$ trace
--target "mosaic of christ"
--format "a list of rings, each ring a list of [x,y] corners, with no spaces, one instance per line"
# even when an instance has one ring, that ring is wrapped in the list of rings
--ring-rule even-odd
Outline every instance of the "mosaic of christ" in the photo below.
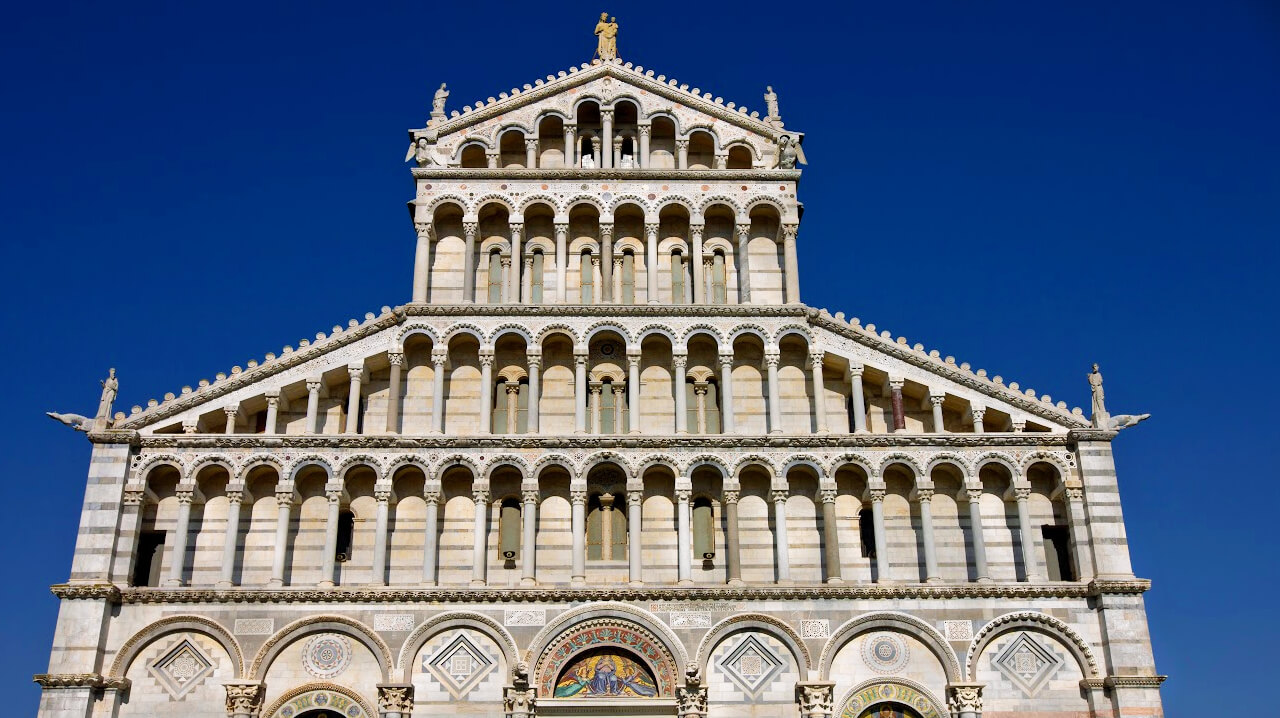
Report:
[[[624,655],[612,653],[602,653],[579,658],[565,670],[556,686],[554,697],[653,697],[657,695],[657,688],[648,671],[634,660]]]

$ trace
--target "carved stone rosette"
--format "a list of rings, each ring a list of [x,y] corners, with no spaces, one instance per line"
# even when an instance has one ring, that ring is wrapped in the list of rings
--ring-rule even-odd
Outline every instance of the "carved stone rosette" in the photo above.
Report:
[[[802,718],[831,718],[834,706],[834,682],[816,681],[801,681],[796,684],[796,692]]]
[[[255,682],[233,681],[225,684],[227,714],[232,718],[251,718],[257,716],[261,710],[264,691],[263,683]]]

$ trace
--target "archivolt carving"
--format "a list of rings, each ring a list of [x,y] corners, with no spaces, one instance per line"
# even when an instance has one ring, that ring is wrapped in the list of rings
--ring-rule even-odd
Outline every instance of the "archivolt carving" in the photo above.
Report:
[[[478,481],[483,474],[476,463],[468,456],[461,454],[451,454],[442,458],[436,467],[434,473],[437,480],[442,480],[447,470],[459,465],[467,467],[470,471],[474,482]]]
[[[358,464],[365,465],[374,470],[377,479],[381,480],[385,474],[382,464],[376,457],[368,454],[356,454],[344,458],[337,468],[336,475],[345,481],[347,472]]]
[[[947,709],[947,704],[939,699],[931,690],[922,684],[902,677],[896,677],[882,676],[863,681],[844,693],[834,707],[833,716],[840,716],[850,699],[870,687],[885,684],[896,684],[908,687],[928,699],[932,704],[933,711],[939,716],[948,716],[953,714]]]
[[[576,471],[572,461],[569,457],[561,454],[548,454],[539,458],[530,471],[529,476],[535,478],[539,478],[543,470],[550,466],[558,466],[564,469],[572,478]]]
[[[1010,455],[1000,452],[989,451],[982,454],[973,462],[974,469],[973,478],[978,478],[978,474],[985,464],[992,463],[1000,464],[1009,470],[1011,477],[1013,481],[1018,481],[1022,475],[1018,467],[1018,462]]]
[[[306,454],[295,459],[289,467],[288,472],[288,480],[291,482],[295,481],[298,473],[301,469],[307,466],[314,465],[323,468],[328,479],[332,479],[334,475],[333,468],[328,459],[318,454]]]
[[[771,478],[777,477],[778,473],[775,465],[772,460],[765,456],[760,454],[749,454],[740,458],[735,464],[731,475],[735,478],[740,478],[741,473],[744,468],[750,465],[758,465],[765,469]]]
[[[729,480],[734,475],[720,457],[712,454],[700,454],[689,459],[684,463],[681,470],[686,474],[690,474],[697,468],[701,466],[710,466],[720,471],[725,480]]]
[[[608,451],[601,451],[590,454],[583,460],[579,470],[578,477],[585,479],[592,469],[606,463],[614,463],[623,471],[628,478],[636,476],[634,468],[626,458],[616,452]]]
[[[624,341],[628,346],[633,345],[635,341],[631,334],[617,322],[610,320],[600,320],[589,325],[583,334],[585,341],[589,344],[596,334],[603,331],[612,331],[620,335]]]
[[[806,344],[812,347],[814,341],[811,333],[809,329],[803,325],[791,324],[781,326],[774,334],[772,342],[775,345],[781,342],[783,338],[789,335],[797,335],[803,338]]]
[[[423,473],[427,481],[431,481],[432,475],[431,468],[427,462],[419,456],[412,454],[408,454],[397,457],[387,464],[384,475],[388,479],[394,479],[397,471],[407,466],[414,466],[420,469]]]
[[[532,476],[527,463],[524,459],[518,456],[510,454],[503,454],[492,458],[485,467],[483,475],[486,482],[490,480],[494,471],[503,466],[510,466],[516,469],[520,473],[522,482]]]
[[[396,340],[399,349],[402,351],[405,343],[411,336],[418,334],[426,336],[435,346],[439,341],[434,328],[426,324],[419,322],[415,322],[403,326],[397,335]]]
[[[726,196],[720,195],[713,195],[704,198],[699,208],[699,213],[705,215],[708,208],[716,204],[722,204],[733,210],[735,217],[739,216],[743,214],[741,207],[732,199]]]
[[[770,344],[769,338],[770,334],[765,328],[760,325],[751,323],[744,323],[736,326],[733,331],[728,337],[726,344],[732,346],[733,342],[739,337],[748,334],[758,337],[761,342],[766,345]]]
[[[1021,466],[1022,475],[1025,475],[1027,471],[1033,464],[1041,462],[1052,464],[1057,469],[1059,481],[1065,480],[1072,475],[1066,464],[1059,455],[1049,452],[1041,451],[1037,451],[1029,454],[1022,459]]]
[[[811,455],[803,454],[799,454],[788,457],[780,472],[779,477],[785,481],[785,478],[792,468],[799,466],[808,466],[815,474],[817,479],[821,479],[825,476],[823,464],[820,459]]]
[[[667,467],[678,478],[681,474],[678,462],[676,458],[669,454],[653,454],[645,457],[638,461],[635,475],[642,478],[646,470],[654,466],[661,465]]]
[[[523,124],[518,122],[513,122],[497,126],[494,131],[490,136],[493,141],[493,146],[500,147],[500,139],[502,135],[509,131],[517,131],[522,135],[522,139],[527,138],[536,138],[538,133]]]
[[[766,195],[754,195],[746,200],[743,204],[746,213],[750,214],[751,210],[762,204],[766,204],[774,208],[778,213],[780,218],[786,216],[786,208],[774,197]],[[761,159],[758,155],[755,159]]]
[[[322,690],[340,694],[360,705],[365,715],[370,717],[379,715],[376,707],[350,688],[326,682],[311,682],[292,688],[284,693],[259,714],[265,718],[270,718],[285,704],[301,695],[314,691]]]
[[[934,469],[943,464],[950,464],[960,471],[962,479],[966,480],[974,474],[973,470],[969,462],[959,455],[951,452],[945,452],[931,456],[922,478],[930,478]]]
[[[489,334],[488,344],[492,346],[504,335],[510,333],[517,334],[525,340],[527,348],[535,345],[533,338],[526,326],[522,324],[508,322],[499,325],[493,328]]]
[[[606,210],[597,197],[590,195],[576,195],[566,199],[563,205],[565,214],[569,214],[574,207],[583,204],[588,204],[596,208],[600,214],[605,214]]]
[[[577,344],[579,340],[578,336],[574,330],[570,325],[562,323],[555,323],[544,326],[538,333],[536,342],[539,347],[545,343],[547,339],[554,335],[560,335],[569,339],[571,343]]]
[[[949,683],[964,679],[958,659],[941,634],[929,624],[918,618],[905,613],[885,611],[866,614],[852,619],[839,627],[830,637],[823,649],[819,663],[819,680],[829,679],[832,660],[841,648],[862,633],[879,628],[897,630],[912,636],[926,645],[942,664]]]
[[[239,481],[246,481],[252,469],[262,466],[270,466],[276,470],[277,474],[277,480],[282,479],[285,475],[284,467],[286,463],[277,456],[273,454],[258,454],[249,458],[240,465],[237,471],[237,476]]]
[[[135,476],[144,481],[150,478],[149,474],[153,469],[162,464],[170,466],[178,471],[183,481],[188,476],[185,463],[179,456],[171,454],[156,454],[144,458],[135,469]]]
[[[472,204],[477,214],[484,209],[487,204],[497,204],[508,210],[509,215],[516,214],[516,212],[510,198],[505,195],[498,193],[489,193],[475,199]]]
[[[711,628],[702,638],[697,649],[697,663],[699,674],[705,684],[708,663],[712,653],[717,645],[729,636],[740,631],[755,630],[766,633],[779,640],[790,649],[803,677],[813,670],[813,661],[808,649],[801,637],[789,624],[766,614],[752,613],[732,616],[722,620]]]
[[[650,324],[645,326],[636,332],[637,342],[643,343],[644,339],[653,334],[658,334],[665,337],[670,343],[673,349],[677,347],[676,333],[674,329],[667,325],[659,324]]]
[[[884,456],[879,464],[877,473],[881,476],[883,476],[887,468],[893,464],[903,464],[910,468],[913,473],[913,478],[918,480],[922,477],[927,478],[928,474],[923,471],[920,463],[914,455],[901,452],[894,452]]]
[[[519,655],[515,641],[511,635],[500,623],[489,617],[479,613],[460,611],[450,611],[433,616],[415,628],[403,644],[397,664],[397,669],[403,673],[402,681],[410,684],[413,674],[413,659],[422,646],[438,633],[455,628],[465,627],[476,630],[486,635],[499,645],[505,657],[508,671],[512,670],[517,664]]]
[[[424,208],[425,214],[429,216],[434,215],[435,211],[443,204],[452,203],[458,205],[459,209],[465,214],[468,210],[468,202],[460,196],[453,194],[445,194],[434,197]]]
[[[519,206],[521,215],[526,214],[529,209],[533,206],[540,203],[548,205],[554,212],[559,212],[559,205],[556,200],[552,196],[544,194],[532,194],[521,201]]]
[[[147,626],[135,634],[124,643],[117,652],[107,676],[114,678],[123,678],[134,659],[148,645],[163,636],[178,632],[187,631],[204,634],[218,643],[227,653],[233,662],[234,676],[238,678],[244,676],[244,658],[239,644],[230,632],[220,624],[207,618],[196,616],[174,616],[161,619]]]
[[[869,480],[878,475],[877,471],[873,468],[874,465],[870,459],[860,454],[846,453],[837,456],[829,462],[830,474],[833,478],[838,470],[847,465],[852,465],[860,468]]]
[[[1031,630],[1051,636],[1068,647],[1083,670],[1087,666],[1087,675],[1098,677],[1098,666],[1090,647],[1077,632],[1064,622],[1049,615],[1034,611],[1024,611],[1006,614],[995,618],[980,629],[970,646],[966,659],[966,671],[971,681],[976,675],[976,660],[994,639],[1006,632],[1019,629]]]
[[[629,204],[636,205],[641,211],[647,215],[651,214],[652,210],[648,202],[638,195],[634,194],[625,194],[617,196],[611,204],[610,211],[616,215],[618,209],[625,204]]]
[[[684,196],[679,194],[663,194],[655,201],[654,211],[659,213],[666,207],[672,205],[678,205],[685,208],[691,217],[697,213],[694,203]]]
[[[315,615],[295,621],[280,629],[264,643],[255,656],[247,677],[253,679],[262,679],[271,660],[291,641],[311,633],[329,631],[345,634],[365,645],[379,660],[383,682],[387,681],[392,667],[392,655],[390,649],[377,633],[358,621],[343,616],[333,615]]]
[[[200,471],[210,465],[216,465],[220,466],[226,470],[230,478],[234,478],[237,474],[235,467],[235,463],[230,457],[223,454],[209,454],[197,458],[191,465],[187,473],[188,480],[192,481],[196,480]]]
[[[684,332],[681,338],[681,342],[687,350],[689,342],[694,336],[701,335],[709,337],[719,347],[725,343],[725,339],[716,327],[709,324],[694,324],[687,328]]]
[[[476,324],[465,322],[461,322],[452,325],[443,333],[443,342],[446,346],[452,343],[456,336],[460,334],[466,334],[472,336],[483,346],[485,345],[485,332]]]

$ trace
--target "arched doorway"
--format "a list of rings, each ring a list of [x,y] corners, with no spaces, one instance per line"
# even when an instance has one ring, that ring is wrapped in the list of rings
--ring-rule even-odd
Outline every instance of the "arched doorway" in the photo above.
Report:
[[[950,714],[939,700],[925,687],[908,680],[894,678],[864,683],[851,690],[839,704],[838,718],[944,718]]]
[[[625,620],[601,616],[549,632],[547,642],[535,641],[534,649],[540,657],[531,672],[531,682],[538,695],[538,714],[547,718],[563,716],[608,716],[612,718],[635,718],[639,716],[675,716],[677,712],[675,696],[681,669],[667,642],[644,626]]]
[[[874,705],[865,709],[857,718],[921,718],[918,713],[900,704],[886,702]]]

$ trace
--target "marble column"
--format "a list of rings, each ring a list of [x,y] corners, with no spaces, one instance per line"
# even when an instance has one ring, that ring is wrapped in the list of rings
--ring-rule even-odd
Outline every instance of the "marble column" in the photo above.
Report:
[[[291,509],[295,495],[292,489],[288,491],[277,491],[275,495],[277,504],[277,516],[273,549],[272,576],[268,585],[274,587],[284,586],[286,552],[288,545],[288,537],[291,520]]]
[[[434,586],[437,580],[438,544],[438,522],[441,498],[440,490],[429,488],[424,493],[424,498],[426,502],[423,555],[423,576],[422,583],[426,586]]]
[[[931,500],[934,493],[933,488],[916,488],[915,493],[919,508],[922,538],[925,556],[926,582],[932,583],[941,581],[936,556],[936,546],[931,508]]]
[[[943,412],[943,405],[945,398],[945,394],[936,394],[930,393],[928,398],[932,409],[932,433],[940,434],[945,432],[945,428]]]
[[[640,369],[641,355],[637,353],[628,353],[628,384],[627,388],[628,398],[628,407],[629,433],[636,434],[641,433],[640,390]],[[617,433],[623,433],[619,424],[617,428]]]
[[[614,398],[613,407],[613,413],[614,433],[619,434],[625,433],[623,429],[623,408],[625,391],[625,387],[614,384],[612,390]]]
[[[143,507],[147,498],[148,488],[125,488],[122,498],[119,534],[122,548],[128,548],[128,559],[114,562],[110,576],[111,582],[121,585],[129,585],[132,581],[135,566],[137,561],[141,529]]]
[[[433,433],[442,434],[444,430],[444,400],[445,366],[447,358],[447,353],[443,351],[437,352],[433,351],[431,357],[433,364],[433,382],[432,413]]]
[[[1026,582],[1043,582],[1044,577],[1039,567],[1035,552],[1035,540],[1029,512],[1029,498],[1031,490],[1029,485],[1013,487],[1012,492],[1016,501],[1019,527],[1021,556],[1023,561]]]
[[[568,223],[556,222],[554,228],[556,243],[556,272],[557,282],[556,293],[557,301],[561,304],[567,304],[567,243]]]
[[[603,145],[601,152],[602,168],[610,168],[614,166],[613,161],[613,148],[614,144],[613,129],[614,110],[610,109],[600,109]]]
[[[633,586],[638,586],[643,584],[642,562],[643,558],[641,541],[643,517],[642,513],[643,491],[642,486],[628,487],[627,494],[628,526],[628,545],[629,583]]]
[[[647,294],[647,304],[660,304],[658,253],[658,244],[659,222],[647,222],[645,226],[647,251],[646,256]],[[672,296],[671,304],[678,303],[682,300]]]
[[[587,432],[586,415],[586,409],[588,385],[587,378],[587,368],[588,356],[585,351],[575,351],[574,355],[575,365],[575,389],[574,393],[575,419],[575,433],[582,434]]]
[[[737,249],[737,269],[739,291],[738,304],[748,304],[752,302],[751,290],[749,248],[750,232],[750,224],[737,224],[736,229],[738,238]]]
[[[429,289],[431,242],[432,227],[431,223],[419,223],[414,225],[418,235],[415,254],[414,276],[412,292],[412,302],[417,303],[424,303],[428,301]]]
[[[827,433],[828,427],[826,412],[825,384],[823,370],[824,352],[816,351],[810,355],[810,364],[812,376],[813,392],[813,401],[815,421],[815,428],[817,433]]]
[[[523,543],[522,548],[522,571],[521,586],[536,586],[536,549],[537,517],[539,497],[539,491],[535,488],[527,488],[522,491],[523,510],[522,515]]]
[[[687,354],[673,354],[672,358],[674,377],[674,383],[673,387],[675,402],[675,429],[677,434],[688,434],[688,415],[686,377]]]
[[[347,366],[350,380],[345,431],[346,434],[359,434],[362,377],[364,373],[363,365],[353,365]]]
[[[528,369],[528,387],[527,434],[540,434],[540,372],[542,357],[541,353],[529,353],[526,358]]]
[[[500,282],[498,303],[505,303],[510,289],[512,270],[512,261],[510,255],[500,255],[499,261],[500,265]],[[487,295],[485,300],[488,301]]]
[[[507,303],[518,304],[521,300],[521,271],[523,264],[523,255],[521,243],[521,236],[523,228],[523,222],[509,222],[509,228],[511,236],[511,258],[510,269],[506,277],[505,297]]]
[[[778,584],[790,584],[789,545],[787,530],[786,508],[789,491],[776,489],[771,492],[771,499],[774,504],[775,524],[775,551],[777,567],[776,576]]]
[[[675,141],[677,152],[677,169],[682,170],[688,169],[688,153],[689,139],[678,139]]]
[[[533,304],[533,275],[534,255],[526,253],[523,258],[523,262],[521,294],[521,303],[528,305]]]
[[[1072,552],[1077,581],[1088,581],[1094,578],[1092,548],[1089,538],[1087,520],[1083,503],[1083,489],[1080,481],[1072,479],[1067,481],[1060,487],[1061,497],[1066,506],[1072,541]]]
[[[526,158],[526,168],[537,168],[537,158],[538,140],[535,138],[525,138]]]
[[[864,368],[862,365],[851,365],[850,370],[851,398],[853,425],[854,433],[866,433],[866,410],[862,380]]]
[[[187,554],[188,536],[192,503],[194,499],[194,489],[179,487],[175,494],[179,504],[177,519],[174,534],[174,540],[170,555],[166,585],[171,586],[181,586],[185,584],[184,571]]]
[[[590,430],[592,434],[599,435],[602,429],[601,412],[601,399],[603,388],[602,382],[592,381],[588,385],[589,396],[590,422],[591,426]]]
[[[881,583],[891,582],[887,539],[883,504],[886,490],[882,487],[867,490],[872,503],[873,521],[873,528],[876,545],[876,559],[877,575],[876,582]]]
[[[231,435],[235,434],[235,427],[237,418],[239,414],[239,404],[228,406],[223,408],[226,421],[224,431],[225,435]]]
[[[714,269],[714,256],[704,256],[702,262],[702,273],[703,279],[702,288],[705,304],[715,304],[715,294],[713,285]]]
[[[833,584],[843,583],[838,529],[836,511],[836,503],[837,491],[833,485],[819,490],[823,522],[824,559],[826,566],[826,583]]]
[[[389,486],[375,487],[374,497],[376,501],[375,541],[371,573],[371,585],[387,585],[386,562],[389,514],[389,503],[392,493]]]
[[[725,515],[727,584],[732,585],[739,585],[743,583],[741,576],[740,540],[738,517],[738,503],[740,495],[738,490],[724,490],[722,502]]]
[[[571,490],[571,521],[572,543],[571,576],[571,585],[577,587],[585,586],[585,514],[587,495],[585,490]]]
[[[781,226],[784,242],[784,276],[786,297],[785,298],[786,303],[795,304],[800,302],[800,295],[798,273],[798,260],[796,242],[796,238],[798,230],[798,225],[789,224]]]
[[[390,372],[386,416],[386,431],[390,434],[399,434],[400,424],[402,369],[404,359],[404,352],[391,351],[387,354],[390,367]]]
[[[603,160],[601,152],[602,146],[602,141],[599,135],[593,134],[590,138],[593,153],[592,155],[595,168],[603,168]]]
[[[595,298],[595,304],[616,302],[618,298],[613,295],[613,245],[612,241],[614,228],[612,222],[601,222],[599,226],[601,251],[600,265],[601,269],[601,280],[598,284],[600,297]]]
[[[692,545],[690,508],[691,488],[691,479],[686,478],[676,487],[677,511],[678,557],[678,585],[691,585],[691,559]]]
[[[719,354],[719,360],[721,368],[720,396],[721,400],[721,414],[722,434],[735,434],[732,383],[733,354]]]
[[[322,574],[318,586],[323,587],[333,587],[335,583],[337,543],[340,514],[340,504],[343,492],[340,484],[326,484],[327,513],[325,532],[324,552],[322,556]]]
[[[650,147],[651,125],[647,124],[642,124],[638,126],[639,139],[638,143],[639,147],[639,154],[637,158],[639,168],[644,169],[648,169],[650,165],[649,152],[650,154]]]
[[[905,382],[903,379],[890,378],[889,383],[891,395],[891,400],[894,432],[904,431],[906,427],[905,422],[905,415],[902,390]]]
[[[968,500],[971,528],[972,544],[976,576],[976,582],[991,582],[986,555],[983,522],[980,501],[983,492],[981,488],[968,488],[961,491]]]
[[[482,350],[479,355],[479,361],[481,369],[481,384],[479,398],[479,424],[477,433],[483,435],[492,434],[492,419],[493,391],[492,366],[495,358],[492,350]]]
[[[491,169],[495,169],[499,168],[500,162],[500,153],[495,150],[490,151],[486,151],[487,168]]]
[[[482,488],[473,490],[474,511],[473,532],[473,575],[471,581],[471,586],[482,586],[486,584],[487,553],[486,549],[487,529],[487,523],[489,507],[487,490]]]
[[[280,390],[269,390],[265,395],[267,406],[264,429],[264,433],[269,435],[278,433],[278,414],[280,399]]]
[[[774,434],[782,432],[779,382],[778,375],[778,368],[780,361],[779,352],[766,349],[764,360],[767,371],[767,384],[769,433]]]
[[[306,434],[314,434],[319,433],[317,425],[318,417],[318,406],[322,384],[322,380],[319,378],[305,380],[306,387],[308,391],[308,399],[304,430]]]
[[[972,407],[971,410],[974,428],[974,432],[978,434],[983,434],[985,430],[984,425],[984,418],[986,409],[982,407]]]
[[[624,299],[623,292],[623,270],[624,260],[622,256],[614,255],[612,270],[612,280],[611,295],[616,303],[622,304]],[[635,294],[633,285],[632,305],[634,304]]]
[[[228,502],[228,511],[223,543],[223,551],[220,578],[217,585],[223,588],[228,588],[234,585],[234,567],[239,545],[239,523],[244,493],[243,489],[235,489],[228,487],[226,494]]]
[[[476,263],[476,241],[478,229],[478,221],[464,221],[463,225],[465,244],[463,262],[463,276],[462,303],[475,303]]]
[[[518,433],[518,411],[520,384],[517,382],[509,382],[504,382],[505,392],[504,400],[506,405],[506,425],[502,428],[504,433],[510,434],[514,434]]]
[[[695,304],[703,304],[710,302],[704,285],[703,248],[703,240],[704,224],[700,222],[696,223],[690,223],[689,230],[691,235],[692,247],[690,259],[692,275],[692,286]]]
[[[707,382],[696,382],[693,384],[696,406],[696,425],[695,430],[697,434],[708,434],[707,413],[707,397],[709,385]]]
[[[570,123],[564,123],[564,164],[565,168],[570,168],[575,167],[577,163],[576,130],[576,124]]]

